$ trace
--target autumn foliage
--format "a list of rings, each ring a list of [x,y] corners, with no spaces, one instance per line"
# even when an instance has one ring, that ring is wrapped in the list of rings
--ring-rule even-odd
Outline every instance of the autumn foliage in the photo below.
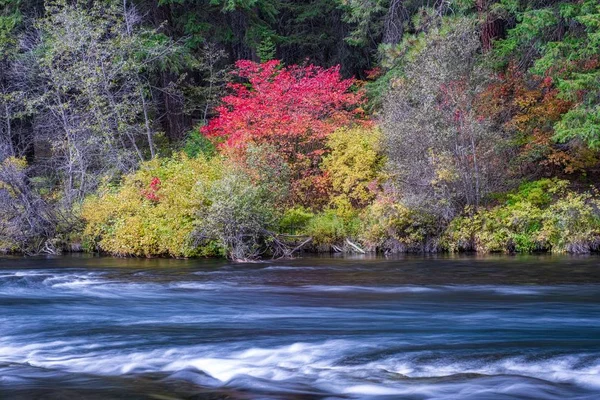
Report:
[[[318,166],[324,152],[326,137],[338,128],[362,119],[363,113],[361,106],[364,100],[362,93],[350,90],[355,81],[351,79],[342,79],[338,67],[326,69],[312,65],[304,66],[284,66],[277,60],[269,61],[261,64],[246,60],[237,62],[234,73],[240,82],[228,85],[232,93],[222,98],[222,103],[216,110],[219,115],[201,130],[204,135],[216,141],[222,149],[242,153],[249,143],[272,146],[289,163],[292,173],[292,178],[296,181],[305,180],[300,186],[307,186],[306,179],[318,173]],[[322,186],[314,179],[309,179],[311,187]]]
[[[503,125],[505,130],[514,134],[515,142],[519,147],[519,161],[518,165],[521,169],[528,168],[534,171],[540,171],[540,165],[554,173],[571,173],[584,170],[594,160],[590,151],[574,143],[569,146],[557,144],[554,140],[554,125],[573,106],[572,102],[559,96],[559,92],[552,78],[548,74],[544,77],[527,77],[512,64],[506,72],[499,76],[499,82],[489,87],[480,100],[479,109],[480,114],[495,116]]]
[[[142,195],[149,200],[153,202],[157,202],[161,199],[160,198],[157,192],[159,191],[161,184],[161,180],[157,177],[153,177],[147,189],[142,190]]]
[[[320,141],[337,128],[348,124],[361,115],[359,106],[364,102],[361,94],[348,92],[355,80],[341,78],[338,67],[326,69],[311,65],[307,66],[282,66],[280,61],[274,60],[259,64],[251,61],[243,60],[236,63],[235,75],[249,83],[233,83],[229,85],[232,93],[222,99],[222,105],[217,108],[218,117],[201,130],[208,137],[224,139],[222,146],[243,148],[250,142],[276,144],[287,154],[301,151],[308,156],[318,150],[314,144]]]

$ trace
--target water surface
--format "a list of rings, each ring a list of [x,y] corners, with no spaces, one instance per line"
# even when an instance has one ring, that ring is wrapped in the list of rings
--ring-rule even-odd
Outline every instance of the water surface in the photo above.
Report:
[[[427,257],[346,259],[314,258],[253,264],[235,264],[203,260],[151,260],[78,257],[0,259],[0,399],[455,399],[600,399],[600,257],[521,257]]]

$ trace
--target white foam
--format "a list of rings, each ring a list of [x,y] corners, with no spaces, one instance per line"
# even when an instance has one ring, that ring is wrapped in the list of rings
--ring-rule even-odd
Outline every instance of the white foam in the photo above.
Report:
[[[428,393],[433,390],[438,398],[444,398],[444,385],[458,385],[458,382],[410,384],[394,377],[403,376],[409,378],[438,378],[467,373],[488,376],[519,376],[535,378],[551,382],[563,382],[596,389],[600,388],[600,356],[587,354],[548,357],[542,360],[523,357],[509,357],[495,361],[475,356],[459,361],[450,359],[425,357],[421,358],[414,354],[399,354],[369,362],[346,364],[344,360],[361,354],[377,352],[391,346],[392,342],[380,342],[377,346],[358,340],[330,340],[316,343],[300,342],[274,347],[253,346],[248,343],[230,343],[164,348],[144,351],[135,349],[135,343],[110,341],[110,349],[104,349],[101,345],[80,340],[71,341],[61,340],[24,344],[32,338],[3,337],[0,343],[0,361],[27,364],[38,367],[67,371],[107,375],[162,371],[173,374],[179,371],[202,371],[225,387],[238,377],[262,380],[274,382],[299,381],[306,382],[325,391],[361,396],[390,396],[414,393]],[[509,393],[520,391],[517,378],[506,378],[500,383],[494,383],[494,390],[505,390]],[[491,387],[482,384],[478,387],[465,383],[465,399],[470,391],[482,394]],[[456,394],[456,388],[450,392]]]
[[[439,289],[433,287],[417,286],[344,286],[310,285],[306,286],[302,286],[303,289],[311,291],[324,292],[357,292],[380,293],[410,293],[431,292],[439,290]]]
[[[539,379],[552,382],[568,382],[590,387],[600,388],[600,355],[577,354],[579,355],[557,356],[551,357],[541,360],[535,360],[524,357],[507,357],[494,362],[484,358],[473,357],[469,360],[463,361],[456,361],[440,359],[426,363],[419,362],[418,360],[400,357],[394,357],[372,363],[367,367],[372,368],[380,368],[412,378],[432,378],[448,376],[459,374],[478,374],[491,376],[496,375],[514,375]],[[593,360],[591,365],[582,368],[578,366],[583,357],[589,357]]]
[[[371,395],[395,395],[406,394],[407,390],[401,390],[397,388],[393,388],[385,386],[375,385],[358,385],[350,386],[342,390],[342,393],[350,394]]]

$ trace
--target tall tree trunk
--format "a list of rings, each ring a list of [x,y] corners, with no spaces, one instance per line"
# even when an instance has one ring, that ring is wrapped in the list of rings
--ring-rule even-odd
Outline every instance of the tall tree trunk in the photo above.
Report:
[[[483,53],[491,49],[494,40],[503,36],[505,28],[505,21],[494,16],[489,13],[489,0],[477,0],[476,4],[481,23],[480,39],[481,39]]]
[[[384,20],[384,26],[382,42],[390,44],[396,44],[400,42],[403,36],[404,22],[410,18],[405,8],[402,0],[391,0],[389,8]]]
[[[248,16],[243,11],[237,10],[227,13],[227,19],[232,31],[234,37],[231,46],[231,53],[234,60],[239,60],[246,59],[255,61],[259,61],[256,51],[248,46],[246,42],[246,36],[249,23],[248,22]]]
[[[143,92],[141,86],[140,88],[140,97],[142,102],[145,126],[147,137],[148,144],[150,151],[152,160],[155,156],[154,144],[153,141],[153,137],[149,122],[149,118],[147,108],[147,106]]]
[[[160,121],[167,136],[172,143],[177,143],[185,138],[185,133],[192,128],[191,118],[185,114],[185,100],[183,95],[175,86],[177,83],[177,77],[173,72],[166,71],[161,73],[161,85],[164,89],[158,94],[162,97],[161,106],[161,117]]]
[[[177,143],[184,139],[186,131],[190,129],[192,125],[191,118],[185,114],[184,107],[184,96],[178,92],[175,86],[178,81],[177,75],[169,71],[162,71],[156,82],[161,90],[154,91],[153,96],[155,96],[157,102],[159,118],[158,119],[167,137],[171,143]],[[154,2],[152,17],[154,26],[162,31],[168,36],[172,37],[174,36],[172,24],[172,11],[169,4],[159,5],[159,2]],[[144,109],[147,110],[147,104]]]

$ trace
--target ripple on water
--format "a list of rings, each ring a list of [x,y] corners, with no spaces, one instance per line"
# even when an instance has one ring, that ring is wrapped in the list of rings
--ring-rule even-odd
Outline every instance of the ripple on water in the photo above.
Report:
[[[0,398],[40,398],[36,388],[72,390],[74,399],[92,395],[84,388],[93,386],[98,394],[111,386],[116,393],[153,393],[189,398],[199,393],[232,398],[269,398],[546,399],[600,399],[600,286],[593,282],[586,284],[524,281],[520,284],[444,281],[424,279],[420,272],[395,266],[390,275],[381,275],[382,266],[371,260],[369,269],[355,265],[312,265],[224,266],[216,268],[171,270],[144,268],[123,270],[96,268],[0,270]],[[107,392],[99,398],[114,398]]]

